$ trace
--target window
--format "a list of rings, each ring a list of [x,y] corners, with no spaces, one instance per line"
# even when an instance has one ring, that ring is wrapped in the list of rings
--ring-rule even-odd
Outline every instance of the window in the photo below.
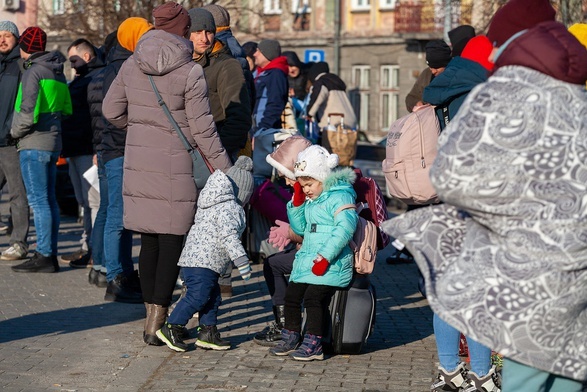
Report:
[[[371,6],[371,1],[369,0],[352,0],[351,6],[351,10],[354,11],[366,11],[370,10]]]
[[[398,118],[399,108],[399,66],[395,65],[382,65],[380,71],[380,85],[381,91],[380,100],[381,126],[381,130],[387,131],[392,122],[393,122]]]
[[[370,66],[364,65],[357,65],[352,67],[352,78],[351,82],[353,86],[351,98],[351,102],[355,111],[358,115],[358,129],[363,130],[368,130],[370,101]]]
[[[53,11],[54,15],[60,15],[65,13],[65,0],[53,0]]]
[[[281,12],[280,0],[264,0],[264,13],[267,14],[280,14]]]
[[[387,10],[395,9],[397,4],[397,0],[379,0],[379,5],[380,9]]]

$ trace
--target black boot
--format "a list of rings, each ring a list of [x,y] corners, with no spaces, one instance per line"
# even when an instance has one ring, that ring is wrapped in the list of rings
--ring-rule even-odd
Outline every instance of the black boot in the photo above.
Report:
[[[124,274],[119,274],[115,279],[109,282],[106,289],[106,293],[104,299],[107,301],[113,301],[127,303],[143,303],[142,295],[131,288],[127,278]]]
[[[230,349],[230,342],[226,340],[221,339],[220,334],[217,329],[215,325],[211,326],[201,325],[198,328],[198,336],[195,344],[199,347],[206,349],[219,350],[226,350]]]
[[[284,305],[279,305],[277,306],[273,306],[273,310],[275,321],[254,336],[254,342],[260,345],[265,346],[275,346],[282,338],[281,330],[284,328],[285,320],[285,309]]]
[[[32,257],[28,260],[20,264],[11,267],[14,272],[40,272],[51,273],[59,271],[59,264],[56,265],[56,257],[53,261],[54,256],[44,256],[36,251]]]

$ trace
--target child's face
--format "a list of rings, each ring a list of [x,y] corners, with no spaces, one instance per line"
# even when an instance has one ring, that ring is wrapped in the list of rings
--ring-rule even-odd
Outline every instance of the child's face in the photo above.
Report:
[[[298,182],[299,182],[305,195],[312,200],[316,199],[323,191],[323,186],[322,182],[312,178],[298,178]]]

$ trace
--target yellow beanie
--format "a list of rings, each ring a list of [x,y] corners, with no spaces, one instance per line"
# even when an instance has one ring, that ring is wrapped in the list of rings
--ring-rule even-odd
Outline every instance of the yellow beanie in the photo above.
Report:
[[[587,47],[587,24],[583,23],[576,23],[569,27],[568,31],[572,34],[586,47]]]
[[[132,52],[135,50],[137,43],[143,34],[155,27],[145,19],[140,17],[130,17],[123,21],[120,25],[117,32],[117,37],[118,41],[122,47]]]

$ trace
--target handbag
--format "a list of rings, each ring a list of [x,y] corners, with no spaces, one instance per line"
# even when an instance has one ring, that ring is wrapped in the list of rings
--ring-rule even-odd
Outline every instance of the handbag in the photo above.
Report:
[[[272,225],[277,219],[288,223],[287,210],[287,204],[291,199],[293,195],[289,188],[281,185],[277,182],[271,181],[271,179],[266,179],[261,185],[255,188],[249,202],[250,206],[271,221]]]
[[[322,140],[322,144],[326,149],[339,156],[339,166],[350,166],[355,158],[357,146],[357,131],[350,129],[344,127],[344,115],[341,113],[330,113],[328,116],[328,124],[323,131]],[[331,116],[340,116],[340,123],[336,126],[331,124]]]
[[[205,186],[208,179],[214,170],[210,163],[205,159],[198,146],[193,147],[189,142],[173,117],[168,107],[162,98],[155,84],[152,76],[148,75],[149,80],[157,98],[158,103],[162,108],[173,128],[188,152],[192,160],[192,164],[193,178],[197,189],[200,190]]]

